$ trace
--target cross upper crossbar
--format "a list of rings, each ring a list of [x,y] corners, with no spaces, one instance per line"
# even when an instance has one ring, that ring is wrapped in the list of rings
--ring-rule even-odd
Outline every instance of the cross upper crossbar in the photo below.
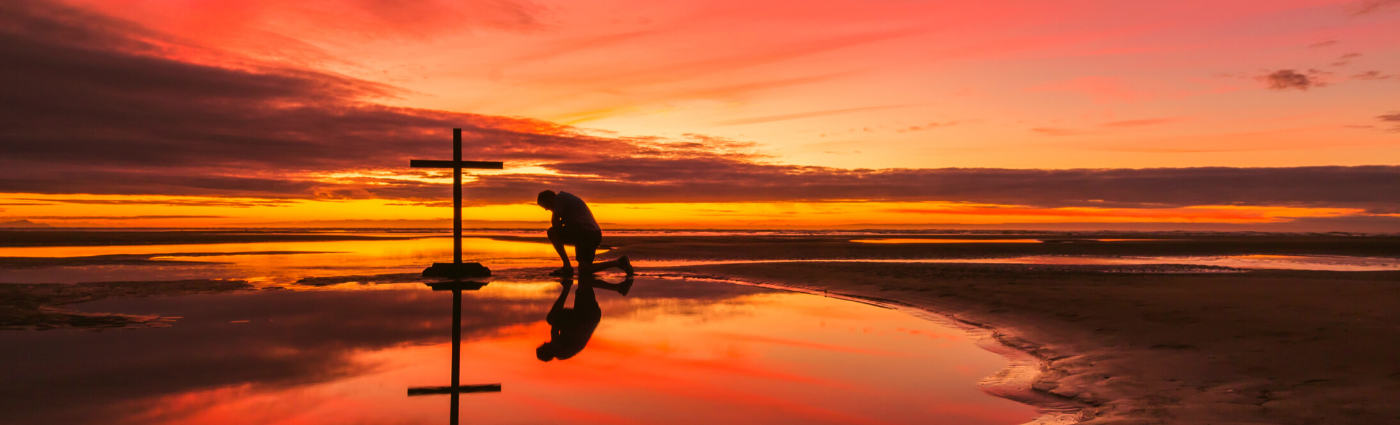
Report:
[[[410,160],[410,166],[414,168],[448,168],[479,169],[503,169],[503,162],[475,161],[430,160]]]

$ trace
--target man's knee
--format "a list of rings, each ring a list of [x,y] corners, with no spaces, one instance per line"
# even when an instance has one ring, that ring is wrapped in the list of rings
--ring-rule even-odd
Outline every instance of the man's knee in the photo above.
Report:
[[[554,242],[558,242],[562,241],[562,233],[560,227],[552,227],[547,230],[547,236],[550,241]]]

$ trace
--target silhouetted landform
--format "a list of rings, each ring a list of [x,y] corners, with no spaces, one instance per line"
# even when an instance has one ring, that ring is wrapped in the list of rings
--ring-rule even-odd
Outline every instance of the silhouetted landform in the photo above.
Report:
[[[47,224],[30,221],[26,219],[11,221],[4,222],[0,222],[0,228],[50,228],[51,226]]]
[[[605,239],[616,249],[600,255],[600,259],[611,259],[626,254],[651,261],[684,260],[702,261],[812,259],[971,259],[1031,256],[1206,256],[1241,255],[1335,255],[1377,257],[1400,257],[1400,236],[1258,235],[1218,234],[1178,234],[1096,233],[1091,237],[1068,238],[1061,234],[980,235],[976,234],[936,235],[903,234],[881,235],[882,239],[910,238],[917,239],[1032,239],[1053,240],[1057,243],[886,244],[853,243],[851,239],[868,239],[869,236],[834,235],[788,235],[768,236],[726,235],[720,236],[610,235]],[[485,237],[501,240],[547,242],[544,237],[502,235]],[[1140,239],[1129,241],[1107,241],[1076,244],[1067,240]]]
[[[132,326],[161,324],[170,320],[159,316],[112,313],[90,313],[62,310],[62,306],[111,298],[123,298],[157,296],[168,296],[226,292],[251,289],[251,285],[241,280],[218,280],[198,279],[194,280],[131,282],[105,282],[70,284],[0,284],[0,330],[72,328],[116,328]]]
[[[1029,378],[1030,390],[1001,396],[1054,408],[1070,407],[1081,420],[1098,419],[1104,423],[1309,423],[1354,424],[1395,423],[1400,419],[1400,362],[1400,276],[1400,272],[1343,272],[1255,270],[1242,273],[1150,274],[1103,273],[1101,267],[998,264],[841,263],[736,264],[677,267],[665,272],[778,286],[930,310],[971,326],[992,330],[998,340],[1031,356],[1041,367],[1039,376]],[[737,255],[761,253],[772,241],[737,250]],[[632,245],[649,257],[671,249]]]
[[[412,236],[370,236],[328,233],[289,233],[285,230],[253,231],[136,231],[113,230],[109,231],[85,230],[38,230],[30,231],[14,230],[6,231],[0,230],[0,247],[81,246],[143,245],[244,243],[269,242],[301,242],[324,241],[412,239]]]
[[[153,259],[159,257],[201,257],[247,255],[281,255],[304,254],[320,254],[329,252],[301,251],[255,251],[251,252],[208,252],[186,253],[132,254],[119,254],[77,257],[0,257],[0,269],[14,269],[60,267],[75,267],[105,265],[118,265],[155,266],[175,264],[218,264],[222,262],[163,259],[159,260]]]

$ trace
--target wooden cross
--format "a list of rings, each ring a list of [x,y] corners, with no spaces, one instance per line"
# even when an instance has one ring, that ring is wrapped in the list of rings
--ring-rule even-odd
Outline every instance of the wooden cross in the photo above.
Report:
[[[453,325],[451,377],[451,385],[444,387],[414,387],[407,390],[407,396],[440,395],[445,394],[450,395],[450,409],[449,424],[455,425],[459,424],[459,395],[465,393],[502,392],[501,384],[470,385],[464,386],[460,385],[461,320],[461,291],[466,290],[471,291],[481,289],[486,283],[461,281],[431,283],[427,284],[435,291],[449,290],[453,292],[454,305],[453,310]]]
[[[467,161],[461,161],[461,153],[462,137],[460,128],[453,128],[453,159],[449,161],[445,160],[410,160],[410,166],[416,168],[453,168],[454,218],[454,263],[450,266],[443,264],[436,264],[424,272],[424,276],[444,276],[449,277],[482,276],[481,270],[485,270],[483,275],[490,276],[489,270],[473,262],[474,266],[463,266],[462,257],[462,191],[461,178],[463,169],[503,169],[503,162]]]

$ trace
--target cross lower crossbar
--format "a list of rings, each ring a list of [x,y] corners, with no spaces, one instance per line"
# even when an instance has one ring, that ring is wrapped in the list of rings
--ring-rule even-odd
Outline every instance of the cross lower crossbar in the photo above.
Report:
[[[410,160],[410,166],[416,168],[455,168],[478,169],[503,169],[503,162],[473,161],[430,160]]]

